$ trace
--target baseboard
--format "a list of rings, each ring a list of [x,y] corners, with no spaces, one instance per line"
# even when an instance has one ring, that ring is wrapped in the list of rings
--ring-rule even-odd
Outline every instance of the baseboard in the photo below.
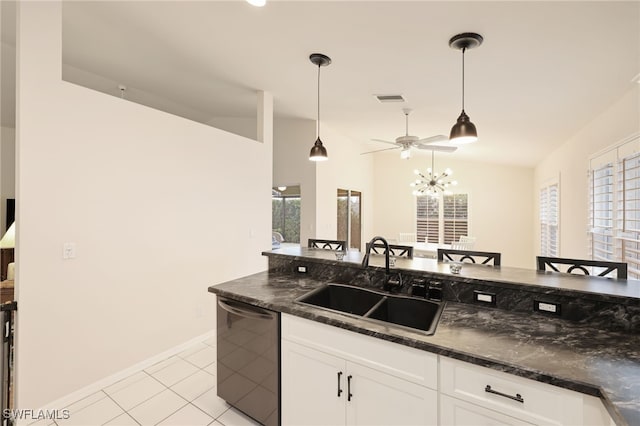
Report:
[[[107,377],[106,377],[45,405],[41,410],[52,409],[62,409],[75,402],[80,400],[144,369],[172,356],[176,355],[193,345],[215,336],[215,330],[206,333],[182,343],[166,351],[149,358]]]

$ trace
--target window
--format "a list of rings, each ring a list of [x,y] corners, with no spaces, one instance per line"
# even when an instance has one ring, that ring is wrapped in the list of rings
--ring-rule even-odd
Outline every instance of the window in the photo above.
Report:
[[[347,241],[348,248],[354,248],[361,249],[361,216],[362,192],[351,190],[337,189],[337,239]]]
[[[453,242],[459,241],[459,237],[468,235],[468,194],[444,194],[438,197],[434,197],[425,195],[416,197],[416,227],[417,241],[433,243],[442,243],[449,244]]]
[[[591,249],[591,256],[593,260],[614,260],[613,229],[613,164],[607,163],[590,172],[590,209],[591,239],[590,243]]]
[[[301,203],[300,190],[299,186],[293,186],[280,190],[274,187],[272,190],[272,231],[281,234],[285,242],[292,243],[300,243],[300,209]]]
[[[622,262],[628,263],[628,278],[640,279],[640,152],[640,138],[637,137],[591,160],[591,166],[589,172],[589,247],[592,259]]]
[[[539,215],[540,225],[540,255],[547,256],[555,257],[559,256],[559,231],[558,227],[559,207],[558,201],[559,195],[559,185],[557,182],[544,187],[540,191],[540,201],[539,205],[540,211]]]

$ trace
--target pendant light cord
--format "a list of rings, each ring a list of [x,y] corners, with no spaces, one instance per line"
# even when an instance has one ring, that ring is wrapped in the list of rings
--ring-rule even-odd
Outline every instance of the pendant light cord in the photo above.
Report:
[[[319,63],[318,65],[318,76],[317,91],[318,89],[317,98],[317,118],[318,116],[317,125],[317,137],[319,140],[320,136],[320,69],[321,65]]]
[[[465,87],[465,63],[464,59],[465,55],[466,47],[463,47],[462,50],[462,109],[464,112]]]

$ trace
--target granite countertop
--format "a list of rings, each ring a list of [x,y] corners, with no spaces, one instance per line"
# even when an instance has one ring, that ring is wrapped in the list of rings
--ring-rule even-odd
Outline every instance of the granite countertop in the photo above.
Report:
[[[456,280],[462,280],[484,281],[508,287],[539,287],[549,292],[574,295],[578,293],[583,293],[593,299],[617,300],[628,305],[640,306],[640,280],[613,279],[594,276],[587,276],[536,271],[532,265],[532,269],[510,267],[490,267],[465,263],[459,275],[455,275]],[[262,253],[267,256],[307,259],[328,264],[338,264],[359,267],[362,261],[363,254],[356,250],[347,251],[343,261],[337,262],[333,251],[329,250],[312,249],[296,246],[290,246]],[[431,273],[447,277],[452,277],[447,263],[439,262],[433,259],[415,257],[411,259],[398,257],[393,271],[425,273]],[[369,266],[379,268],[384,266],[384,256],[371,256]]]
[[[531,315],[466,304],[447,302],[435,334],[431,336],[401,328],[341,314],[293,302],[296,298],[325,283],[307,276],[267,271],[209,287],[210,292],[269,309],[309,319],[416,348],[599,397],[617,424],[640,425],[640,335],[601,331],[585,325],[535,314]]]

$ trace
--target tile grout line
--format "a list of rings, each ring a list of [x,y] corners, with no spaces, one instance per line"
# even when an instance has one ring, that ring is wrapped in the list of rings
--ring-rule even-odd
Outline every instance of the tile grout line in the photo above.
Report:
[[[141,424],[127,412],[129,411],[126,410],[116,401],[107,393],[105,392],[107,396],[107,398],[111,399],[113,403],[117,405],[119,408],[123,410],[123,413],[117,415],[111,419],[101,424],[104,425],[115,419],[123,414],[125,414],[130,417],[139,425]]]
[[[177,409],[173,412],[168,415],[157,422],[153,425],[157,425],[159,424],[163,421],[175,414],[186,406],[190,403],[184,398],[171,389],[167,388],[169,391],[173,392],[173,393],[184,401],[186,402]]]

